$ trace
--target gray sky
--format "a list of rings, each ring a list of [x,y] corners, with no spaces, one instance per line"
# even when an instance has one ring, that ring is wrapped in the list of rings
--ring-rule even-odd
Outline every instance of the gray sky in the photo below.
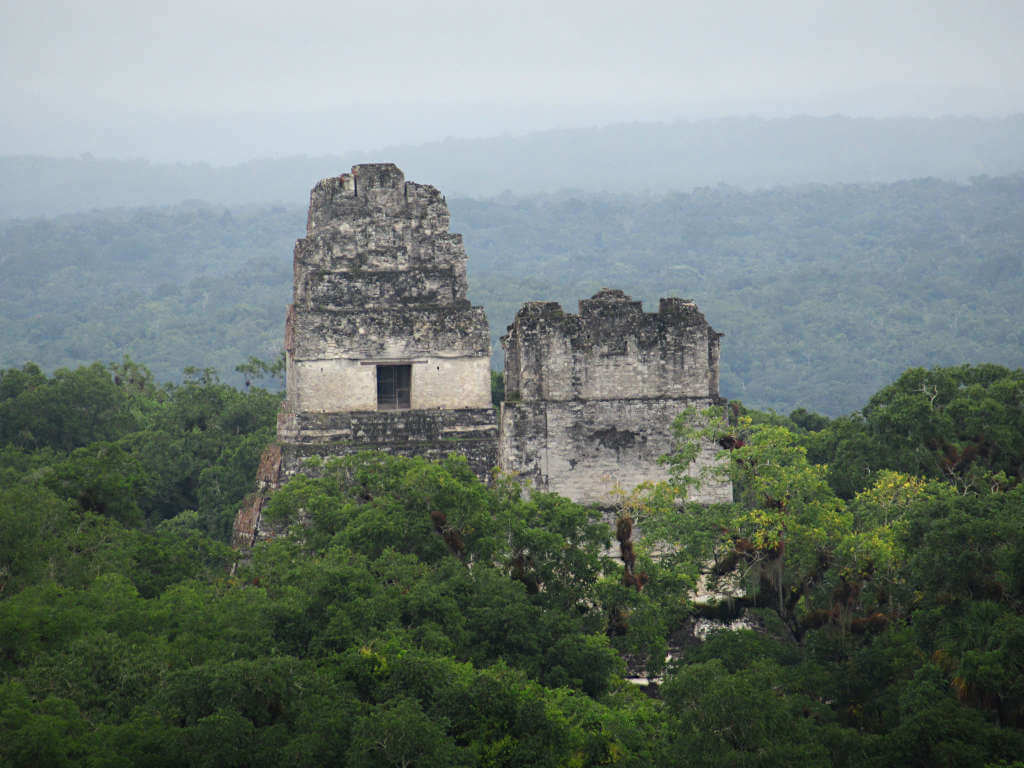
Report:
[[[735,0],[486,2],[393,0],[389,2],[225,0],[7,0],[0,9],[1,100],[0,153],[81,153],[203,160],[224,151],[202,139],[220,130],[220,146],[232,147],[237,157],[334,151],[431,140],[447,135],[484,135],[558,126],[740,114],[1002,114],[1024,111],[1024,0],[876,0],[739,2]]]

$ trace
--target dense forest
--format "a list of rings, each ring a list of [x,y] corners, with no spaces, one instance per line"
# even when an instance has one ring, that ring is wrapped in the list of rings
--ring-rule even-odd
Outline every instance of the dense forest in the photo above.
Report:
[[[713,326],[723,333],[721,392],[755,407],[787,412],[800,407],[834,416],[852,412],[905,367],[992,362],[1016,367],[1024,364],[1024,175],[957,183],[929,179],[870,185],[806,185],[751,192],[722,186],[664,195],[563,194],[450,200],[453,231],[464,233],[469,260],[470,299],[485,306],[491,325],[495,368],[503,364],[498,338],[524,300],[559,300],[568,311],[602,287],[620,287],[653,309],[659,296],[676,295],[695,299]],[[144,359],[160,380],[176,380],[186,365],[215,368],[225,381],[241,386],[244,379],[231,369],[237,360],[274,357],[282,344],[284,311],[290,295],[292,243],[304,232],[305,210],[299,207],[220,208],[194,202],[165,208],[111,210],[0,223],[0,319],[6,331],[0,365],[18,366],[31,358],[47,371],[101,360]]]
[[[0,321],[5,331],[0,363],[0,766],[705,766],[1021,766],[1024,747],[1024,176],[977,176],[1024,166],[1020,150],[1024,118],[999,120],[754,119],[622,126],[400,148],[388,153],[414,179],[436,184],[452,196],[452,231],[465,233],[471,298],[487,310],[499,370],[499,337],[522,301],[559,300],[567,310],[602,287],[621,287],[653,309],[660,295],[693,297],[724,339],[721,384],[730,406],[678,420],[667,482],[623,490],[614,509],[596,511],[551,494],[524,494],[509,476],[482,483],[456,455],[438,463],[367,453],[312,465],[272,496],[265,513],[292,533],[242,554],[228,547],[234,515],[249,493],[280,402],[279,353],[292,278],[291,245],[304,233],[306,192],[317,177],[369,158],[265,160],[225,169],[92,159],[0,158]],[[717,442],[736,500],[726,505],[679,504],[691,479],[685,470],[701,439]]]
[[[291,289],[291,254],[295,239],[304,232],[304,213],[296,208],[217,209],[198,203],[159,209],[128,209],[0,224],[0,265],[6,277],[0,284],[0,315],[7,331],[0,355],[1,365],[17,365],[32,359],[46,369],[78,366],[97,359],[116,361],[126,355],[143,360],[162,379],[179,378],[185,366],[216,369],[227,380],[240,385],[244,379],[232,370],[235,363],[250,356],[272,358],[283,345],[283,320]]]
[[[872,395],[858,412],[833,420],[802,409],[785,416],[735,407],[703,415],[703,430],[677,423],[678,449],[666,459],[673,481],[624,494],[612,518],[550,494],[523,496],[507,477],[482,485],[457,456],[438,463],[364,453],[318,467],[318,477],[298,476],[273,496],[267,514],[282,522],[306,520],[287,537],[258,546],[245,561],[226,546],[230,518],[251,486],[260,450],[271,437],[279,396],[260,388],[258,360],[240,366],[251,381],[244,391],[222,384],[212,370],[189,368],[183,382],[159,385],[144,366],[125,360],[45,373],[32,363],[0,371],[0,764],[14,766],[318,766],[591,766],[1020,766],[1024,736],[1024,372],[991,365],[910,369]],[[676,507],[698,439],[717,440],[736,494],[733,505]],[[641,668],[646,687],[625,680]]]

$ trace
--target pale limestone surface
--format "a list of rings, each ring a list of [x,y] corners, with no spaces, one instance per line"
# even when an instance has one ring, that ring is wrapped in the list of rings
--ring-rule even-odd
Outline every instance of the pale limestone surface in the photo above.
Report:
[[[259,470],[259,491],[236,518],[235,545],[248,547],[263,535],[261,511],[268,494],[313,456],[330,457],[367,449],[432,458],[460,452],[483,479],[495,465],[540,489],[557,492],[579,502],[610,506],[615,500],[613,490],[667,477],[657,458],[673,449],[672,422],[685,409],[723,403],[718,394],[719,338],[692,301],[662,298],[657,313],[643,313],[642,305],[619,291],[609,289],[579,303],[579,315],[566,314],[557,303],[530,302],[521,309],[503,342],[506,354],[506,401],[501,408],[501,434],[490,404],[489,333],[485,312],[467,301],[466,256],[461,236],[448,231],[450,217],[444,197],[434,187],[408,182],[393,163],[354,166],[351,173],[320,181],[311,192],[306,234],[294,247],[294,296],[285,321],[286,398],[278,417],[278,441],[265,452]],[[411,371],[409,408],[380,411],[377,400],[377,366],[408,365]],[[729,482],[706,483],[694,499],[707,502],[732,500]],[[691,474],[717,461],[718,446],[704,445]]]
[[[501,410],[499,466],[542,490],[559,493],[580,502],[607,506],[615,503],[614,488],[629,490],[642,482],[668,479],[657,458],[674,450],[672,423],[685,408],[701,409],[724,402],[718,395],[719,334],[713,330],[692,301],[662,298],[658,313],[643,313],[642,306],[620,291],[606,290],[580,303],[579,315],[566,314],[557,303],[535,302],[523,306],[502,341],[506,354],[506,400]],[[731,501],[732,489],[727,480],[707,480],[691,498],[705,503]],[[718,445],[705,444],[689,472],[694,475],[717,460]]]
[[[369,364],[382,358],[371,357],[364,360],[339,358],[335,359],[301,360],[295,362],[292,380],[294,387],[293,408],[298,411],[323,412],[377,410],[376,365]],[[490,408],[489,361],[487,357],[444,357],[428,355],[394,355],[389,359],[405,359],[412,363],[411,409],[453,408]],[[485,391],[480,385],[481,379],[489,384]]]

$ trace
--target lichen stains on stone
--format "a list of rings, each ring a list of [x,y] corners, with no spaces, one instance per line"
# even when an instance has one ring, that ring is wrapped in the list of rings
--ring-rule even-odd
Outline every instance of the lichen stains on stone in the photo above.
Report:
[[[605,448],[613,450],[619,450],[631,447],[637,442],[637,434],[630,430],[619,430],[615,425],[590,433],[589,438],[593,441],[595,441]]]
[[[442,457],[453,451],[464,454],[480,477],[487,477],[497,462],[497,424],[491,402],[489,326],[482,307],[473,307],[467,297],[466,256],[461,236],[448,231],[450,216],[444,197],[432,186],[408,182],[397,165],[387,163],[355,165],[350,173],[318,182],[311,191],[306,235],[295,245],[293,300],[286,319],[286,398],[278,418],[278,450],[274,473],[261,464],[261,493],[238,515],[238,540],[260,538],[262,494],[302,469],[302,461],[311,456],[333,456],[372,448],[410,456]],[[380,394],[398,367],[404,371],[401,399]]]
[[[657,459],[674,448],[671,425],[677,415],[688,407],[702,408],[721,402],[718,393],[718,352],[720,335],[708,323],[692,301],[675,298],[662,299],[657,313],[644,313],[642,305],[620,290],[607,288],[579,302],[579,314],[566,314],[556,302],[532,302],[523,306],[502,340],[506,359],[506,391],[518,393],[517,402],[507,399],[501,414],[499,460],[503,469],[530,480],[536,487],[588,503],[609,504],[611,490],[667,477]],[[721,501],[732,499],[728,482],[704,486],[700,500]],[[700,466],[714,461],[717,448],[709,445],[699,458]]]
[[[318,182],[311,191],[306,233],[295,245],[293,300],[288,309],[285,331],[286,397],[278,417],[278,441],[261,459],[258,488],[236,519],[235,540],[243,548],[274,531],[262,528],[262,508],[269,492],[304,467],[304,460],[375,449],[403,455],[439,458],[453,451],[463,454],[479,477],[486,477],[495,465],[542,488],[584,503],[607,504],[609,491],[665,477],[658,458],[673,449],[671,423],[683,409],[718,403],[719,333],[713,330],[692,300],[662,298],[657,313],[644,313],[642,304],[620,290],[608,287],[579,302],[577,314],[568,313],[555,301],[533,301],[522,306],[501,342],[505,350],[505,402],[501,405],[500,432],[491,403],[489,328],[484,311],[467,300],[466,254],[461,235],[448,231],[450,216],[444,196],[434,187],[407,181],[398,166],[385,163],[354,166],[350,173]],[[729,501],[732,489],[726,483],[703,488],[701,500]],[[699,463],[713,463],[718,446],[704,446]]]

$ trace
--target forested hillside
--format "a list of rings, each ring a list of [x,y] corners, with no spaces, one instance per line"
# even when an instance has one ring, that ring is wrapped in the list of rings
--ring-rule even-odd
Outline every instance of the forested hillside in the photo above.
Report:
[[[159,378],[179,380],[184,366],[216,369],[225,379],[241,385],[243,378],[232,369],[251,355],[270,360],[283,345],[283,316],[291,296],[291,250],[304,229],[304,213],[297,208],[216,209],[204,204],[185,204],[163,209],[126,209],[0,224],[0,322],[6,331],[0,347],[0,365],[18,365],[31,359],[47,369],[78,366],[95,360],[118,361],[125,355],[145,360]]]
[[[270,437],[278,397],[257,388],[239,392],[194,369],[183,385],[157,385],[142,366],[127,360],[44,375],[33,365],[0,371],[0,764],[7,766],[636,766],[1015,766],[1024,749],[1024,373],[994,366],[910,370],[872,397],[861,414],[833,421],[803,411],[784,417],[736,408],[711,419],[706,436],[730,447],[722,464],[737,490],[735,504],[675,509],[696,433],[680,424],[673,483],[623,497],[612,529],[598,512],[545,493],[524,498],[508,479],[484,486],[456,456],[438,464],[366,453],[330,463],[317,480],[298,476],[273,496],[266,514],[282,521],[306,520],[287,537],[258,546],[247,563],[225,546],[226,522],[252,483],[259,449]],[[698,579],[732,598],[696,597]],[[630,667],[650,675],[645,689],[624,680]],[[721,630],[736,619],[753,629]]]
[[[694,298],[716,329],[725,333],[722,350],[722,393],[751,405],[786,412],[800,406],[831,415],[847,414],[908,365],[951,365],[965,361],[1024,366],[1024,175],[958,184],[930,179],[873,185],[809,185],[750,192],[721,187],[657,196],[571,194],[450,200],[453,231],[463,231],[469,255],[470,299],[485,306],[491,324],[496,368],[503,362],[497,340],[524,300],[559,300],[567,310],[602,287],[620,287],[654,308],[660,295]],[[232,369],[250,356],[272,359],[282,344],[284,311],[290,296],[292,244],[304,231],[305,211],[302,207],[224,209],[196,203],[159,209],[124,209],[0,224],[0,322],[5,330],[0,365],[15,366],[32,359],[46,369],[130,356],[146,360],[160,379],[177,379],[186,365],[216,368],[228,382],[243,383]]]
[[[165,164],[126,159],[0,156],[0,218],[50,215],[117,206],[171,205],[187,199],[201,199],[217,205],[296,203],[305,199],[310,187],[321,177],[345,172],[355,163],[388,161],[397,163],[410,179],[433,184],[450,196],[489,196],[509,191],[522,197],[568,189],[613,193],[688,191],[696,187],[723,183],[749,189],[804,183],[885,182],[922,176],[964,181],[978,175],[1024,172],[1024,115],[995,118],[965,117],[917,118],[853,118],[836,115],[831,117],[754,118],[744,117],[668,122],[637,122],[479,138],[452,138],[419,145],[394,146],[327,157],[264,158],[222,167],[201,163]]]
[[[676,295],[695,299],[713,327],[727,335],[722,341],[721,385],[723,394],[760,407],[788,411],[798,406],[833,415],[849,412],[908,365],[949,365],[964,361],[1024,365],[1024,193],[1024,176],[976,180],[966,186],[926,179],[881,185],[802,186],[752,193],[722,187],[659,197],[577,196],[453,201],[453,230],[464,232],[470,257],[471,297],[485,304],[496,336],[524,299],[558,299],[567,310],[576,311],[576,301],[604,287],[619,287],[656,309],[658,296]]]

